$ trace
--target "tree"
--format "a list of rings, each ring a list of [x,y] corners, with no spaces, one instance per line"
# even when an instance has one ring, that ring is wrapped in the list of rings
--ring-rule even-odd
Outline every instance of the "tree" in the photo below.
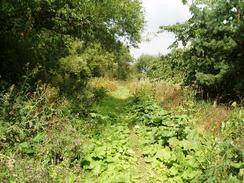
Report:
[[[130,67],[133,61],[133,57],[131,56],[129,48],[123,45],[121,45],[119,50],[117,51],[116,56],[116,67],[117,65],[116,72],[115,76],[116,74],[117,79],[121,79],[124,80],[128,78],[130,74],[131,70],[131,67]]]
[[[100,44],[106,50],[112,52],[117,49],[122,42],[130,46],[136,45],[140,40],[140,33],[144,22],[141,4],[139,0],[105,0],[101,1],[93,0],[19,0],[2,0],[0,3],[0,36],[1,44],[0,49],[1,53],[0,62],[0,75],[5,79],[14,81],[22,75],[23,69],[28,61],[33,68],[38,64],[43,66],[45,71],[54,70],[59,66],[58,59],[65,57],[69,54],[69,45],[78,40],[80,41],[84,50],[92,44]]]
[[[185,61],[185,65],[188,71],[186,80],[185,81],[186,84],[195,86],[202,89],[204,93],[210,96],[215,97],[219,95],[224,96],[231,96],[243,95],[244,89],[244,51],[243,53],[244,45],[244,2],[240,0],[234,0],[230,1],[226,0],[194,0],[189,6],[192,16],[190,19],[183,23],[170,26],[162,26],[161,30],[173,32],[176,36],[176,40],[172,47],[177,47],[180,42],[186,47],[188,48],[183,55]]]
[[[137,60],[135,67],[136,67],[137,71],[138,72],[144,74],[149,75],[150,72],[153,72],[151,71],[154,64],[155,63],[159,64],[158,61],[160,58],[152,55],[141,55]]]

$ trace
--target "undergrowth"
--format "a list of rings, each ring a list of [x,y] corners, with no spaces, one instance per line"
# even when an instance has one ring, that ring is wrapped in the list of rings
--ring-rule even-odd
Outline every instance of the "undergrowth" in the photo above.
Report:
[[[106,95],[103,89],[89,88],[78,93],[73,92],[73,96],[68,96],[57,88],[50,85],[39,82],[36,86],[30,86],[26,81],[20,86],[13,85],[1,92],[0,97],[0,182],[79,182],[83,170],[77,160],[81,159],[81,155],[83,151],[81,144],[88,132],[87,128],[92,130],[91,126],[88,122],[91,106]]]
[[[162,180],[165,182],[241,182],[243,179],[243,162],[244,158],[243,153],[243,138],[244,140],[243,129],[244,119],[242,110],[237,111],[228,121],[222,124],[221,133],[217,137],[210,134],[201,135],[193,127],[192,122],[190,122],[191,118],[185,115],[177,115],[171,112],[164,111],[157,103],[149,98],[145,98],[145,93],[143,93],[143,97],[141,97],[142,93],[140,91],[133,101],[132,120],[136,124],[143,125],[136,130],[139,135],[144,137],[143,143],[145,149],[144,154],[146,161],[150,163],[161,178],[158,180]]]
[[[80,93],[74,93],[72,98],[62,94],[57,88],[50,85],[39,83],[34,91],[28,92],[15,86],[10,87],[0,94],[0,178],[1,182],[95,182],[99,183],[132,182],[212,182],[242,182],[244,174],[244,148],[243,141],[244,113],[242,108],[233,109],[226,120],[222,121],[217,134],[209,132],[200,133],[195,127],[201,104],[191,99],[175,108],[166,108],[157,97],[160,91],[155,91],[155,84],[142,85],[135,83],[116,82],[99,79],[91,82],[91,89]],[[166,87],[168,92],[170,86],[161,84],[156,90]],[[138,88],[133,88],[136,84]],[[205,103],[202,108],[206,107]]]

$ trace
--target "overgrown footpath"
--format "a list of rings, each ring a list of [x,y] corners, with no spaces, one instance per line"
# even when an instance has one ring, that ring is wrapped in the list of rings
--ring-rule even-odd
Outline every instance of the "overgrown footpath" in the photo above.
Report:
[[[150,182],[154,183],[159,182],[241,182],[243,177],[243,155],[239,154],[243,151],[234,148],[231,141],[221,141],[209,136],[201,137],[196,130],[193,129],[189,117],[184,115],[175,115],[174,113],[163,110],[152,97],[147,95],[141,91],[134,95],[130,95],[126,86],[121,86],[113,93],[96,106],[96,112],[92,115],[101,122],[96,131],[96,134],[91,136],[91,140],[86,142],[86,152],[82,164],[84,171],[83,182]]]
[[[99,101],[87,112],[86,117],[72,116],[68,111],[64,113],[64,105],[69,105],[64,101],[58,105],[63,107],[59,108],[45,104],[46,98],[21,105],[29,108],[16,109],[15,116],[10,127],[1,122],[0,176],[1,182],[60,182],[109,183],[126,183],[197,182],[243,182],[243,152],[243,131],[244,115],[242,110],[236,112],[236,114],[222,125],[222,132],[225,136],[200,135],[193,127],[193,115],[176,114],[175,112],[164,110],[150,93],[143,88],[132,92],[129,88],[128,83],[106,82],[103,87],[109,92]],[[104,89],[100,89],[100,94],[102,95]],[[100,81],[95,84],[99,85]]]

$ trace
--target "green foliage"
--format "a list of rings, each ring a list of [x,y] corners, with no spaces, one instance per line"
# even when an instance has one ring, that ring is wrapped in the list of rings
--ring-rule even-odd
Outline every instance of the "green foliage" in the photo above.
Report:
[[[243,134],[243,109],[237,110],[230,119],[223,124],[221,135],[215,138],[206,134],[202,137],[191,126],[191,117],[170,112],[164,110],[143,91],[138,92],[135,96],[131,96],[127,88],[121,85],[107,95],[103,89],[97,91],[89,98],[76,99],[78,105],[68,98],[60,96],[60,91],[49,85],[39,84],[37,90],[32,93],[22,92],[12,87],[0,96],[0,180],[4,182],[105,182],[140,182],[144,180],[149,182],[240,182],[243,178],[243,148],[242,144]],[[101,99],[92,108],[82,107],[87,102],[93,101],[96,96]],[[86,115],[78,115],[85,112]]]
[[[122,125],[123,124],[116,124],[116,126],[114,125],[109,126],[109,128],[105,128],[103,135],[93,139],[89,144],[85,144],[85,152],[84,157],[81,164],[85,172],[84,179],[86,181],[97,181],[99,176],[99,182],[132,182],[132,172],[127,170],[131,168],[131,164],[134,164],[136,161],[133,150],[129,147],[129,130],[126,124]]]
[[[147,90],[146,86],[132,96],[126,86],[109,81],[102,83],[89,82],[90,77],[109,77],[114,76],[119,79],[126,79],[130,73],[130,65],[133,60],[129,52],[129,46],[135,46],[140,39],[140,32],[144,23],[141,2],[137,0],[105,0],[101,1],[91,0],[37,0],[33,1],[21,0],[1,0],[0,5],[0,43],[0,73],[0,182],[144,182],[241,182],[244,176],[243,171],[243,109],[238,109],[222,126],[219,136],[214,137],[207,135],[201,136],[192,128],[191,117],[177,114],[163,110],[153,99],[153,89]],[[190,44],[188,49],[176,49],[170,54],[160,57],[142,56],[134,66],[140,74],[152,78],[163,79],[173,82],[179,82],[186,73],[189,81],[203,87],[222,86],[224,79],[233,79],[231,74],[238,73],[234,78],[242,77],[241,51],[243,22],[242,5],[241,1],[222,2],[204,1],[195,1],[191,6],[193,17],[185,24],[167,27],[164,29],[175,31],[177,38],[185,44]],[[202,27],[211,27],[211,32],[206,32]],[[235,84],[233,88],[240,92],[241,84],[239,89]],[[205,3],[206,7],[202,8],[197,5]],[[186,57],[191,63],[184,63]],[[190,113],[192,109],[184,109]]]
[[[59,182],[66,181],[76,182],[81,180],[81,168],[77,162],[81,159],[82,149],[81,142],[85,137],[87,129],[81,125],[87,125],[83,120],[85,114],[87,114],[91,105],[100,98],[104,96],[104,91],[99,91],[95,89],[92,91],[84,91],[78,95],[73,93],[74,99],[61,96],[59,89],[46,84],[38,83],[36,90],[30,90],[28,75],[21,89],[14,85],[0,94],[0,180],[4,182],[14,181],[27,182]],[[83,116],[82,120],[79,116]]]
[[[122,37],[133,44],[140,40],[140,30],[143,24],[143,18],[141,12],[141,5],[139,1],[129,1],[131,0],[117,1],[107,0],[98,2],[85,0],[86,1],[74,0],[75,1],[65,0],[61,2],[56,0],[52,1],[47,0],[43,1],[28,1],[22,0],[20,1],[1,1],[1,12],[2,16],[1,23],[3,26],[1,30],[1,34],[12,34],[17,36],[20,38],[25,38],[31,35],[47,30],[52,31],[58,34],[67,35],[78,38],[86,42],[95,40],[99,40],[105,43],[109,41],[113,42]]]
[[[197,154],[197,152],[201,146],[199,139],[196,132],[189,127],[188,120],[186,116],[177,116],[168,112],[162,110],[158,105],[151,101],[151,102],[138,100],[132,112],[134,121],[141,122],[141,124],[146,126],[138,129],[138,133],[146,137],[143,142],[144,146],[144,155],[148,163],[152,164],[153,169],[157,172],[160,177],[160,180],[164,180],[176,182],[195,181],[202,175],[201,163],[199,162],[201,157]]]
[[[175,49],[177,50],[174,50],[169,54],[165,56],[160,56],[142,55],[142,56],[138,58],[134,66],[135,74],[135,75],[139,75],[136,77],[147,77],[153,79],[158,79],[167,81],[173,83],[182,83],[186,71],[185,70],[182,66],[183,58],[182,60],[183,50],[179,49]]]
[[[90,60],[98,59],[95,62],[106,59],[106,52],[103,59],[100,53],[103,49],[108,52],[115,52],[116,49],[120,49],[122,42],[127,45],[135,45],[140,39],[140,33],[144,23],[141,4],[138,0],[134,1],[128,0],[121,1],[107,0],[103,1],[87,0],[83,1],[79,0],[67,0],[61,1],[57,0],[31,1],[24,0],[16,1],[10,1],[2,0],[0,6],[0,12],[1,16],[0,23],[1,24],[0,33],[1,47],[0,45],[1,54],[0,71],[1,79],[5,79],[9,82],[14,83],[23,75],[26,63],[30,63],[30,67],[33,68],[38,64],[42,65],[44,70],[40,78],[44,80],[50,80],[50,75],[52,76],[59,66],[58,60],[62,58],[78,60],[81,62],[79,58],[74,58],[74,54],[69,55],[70,45],[77,41],[82,42],[83,47],[83,51],[86,50]],[[96,56],[91,59],[93,50],[95,48]],[[98,72],[95,65],[92,72]]]
[[[190,127],[189,118],[186,116],[180,116],[164,111],[154,102],[137,96],[133,101],[133,110],[130,110],[132,115],[132,123],[141,125],[136,130],[139,135],[144,136],[143,144],[144,144],[144,154],[146,161],[151,164],[156,172],[158,172],[159,180],[178,182],[184,182],[188,181],[195,182],[218,182],[235,180],[235,182],[241,182],[243,177],[242,172],[243,160],[243,149],[238,141],[239,140],[244,138],[244,133],[237,130],[238,126],[243,126],[242,121],[242,113],[240,112],[231,120],[223,124],[222,132],[220,137],[216,139],[210,136],[206,135],[202,137],[194,130]],[[230,129],[231,133],[227,133]],[[227,126],[231,124],[234,126]]]
[[[194,85],[201,88],[205,92],[213,96],[222,95],[228,96],[232,95],[243,95],[243,89],[244,83],[239,79],[243,77],[243,72],[244,68],[243,63],[243,36],[244,18],[243,11],[244,5],[243,1],[238,0],[230,1],[224,1],[220,0],[214,1],[209,1],[199,0],[194,2],[190,5],[190,9],[192,16],[189,20],[183,23],[170,26],[161,26],[162,30],[170,31],[176,34],[176,41],[172,46],[177,46],[181,43],[188,48],[185,52],[183,56],[185,63],[186,70],[188,70],[185,82],[187,84]]]
[[[150,74],[154,71],[151,71],[153,66],[156,62],[159,62],[160,58],[158,57],[156,57],[148,55],[143,55],[139,57],[135,65],[136,70],[143,75],[147,76],[152,75]]]
[[[117,62],[116,69],[117,70],[116,77],[118,79],[123,80],[127,79],[131,72],[130,67],[130,66],[132,63],[133,59],[131,55],[130,56],[130,52],[129,48],[122,45],[120,49],[116,54],[116,64]]]

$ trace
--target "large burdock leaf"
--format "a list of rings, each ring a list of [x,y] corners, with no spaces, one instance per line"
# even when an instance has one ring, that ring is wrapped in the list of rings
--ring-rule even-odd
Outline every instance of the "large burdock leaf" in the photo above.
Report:
[[[200,175],[201,173],[202,172],[198,170],[194,170],[190,168],[186,170],[185,170],[182,175],[182,178],[186,180],[191,180]]]
[[[162,149],[158,151],[155,156],[156,158],[164,162],[170,162],[171,161],[173,156],[172,155],[171,151],[168,149]]]

